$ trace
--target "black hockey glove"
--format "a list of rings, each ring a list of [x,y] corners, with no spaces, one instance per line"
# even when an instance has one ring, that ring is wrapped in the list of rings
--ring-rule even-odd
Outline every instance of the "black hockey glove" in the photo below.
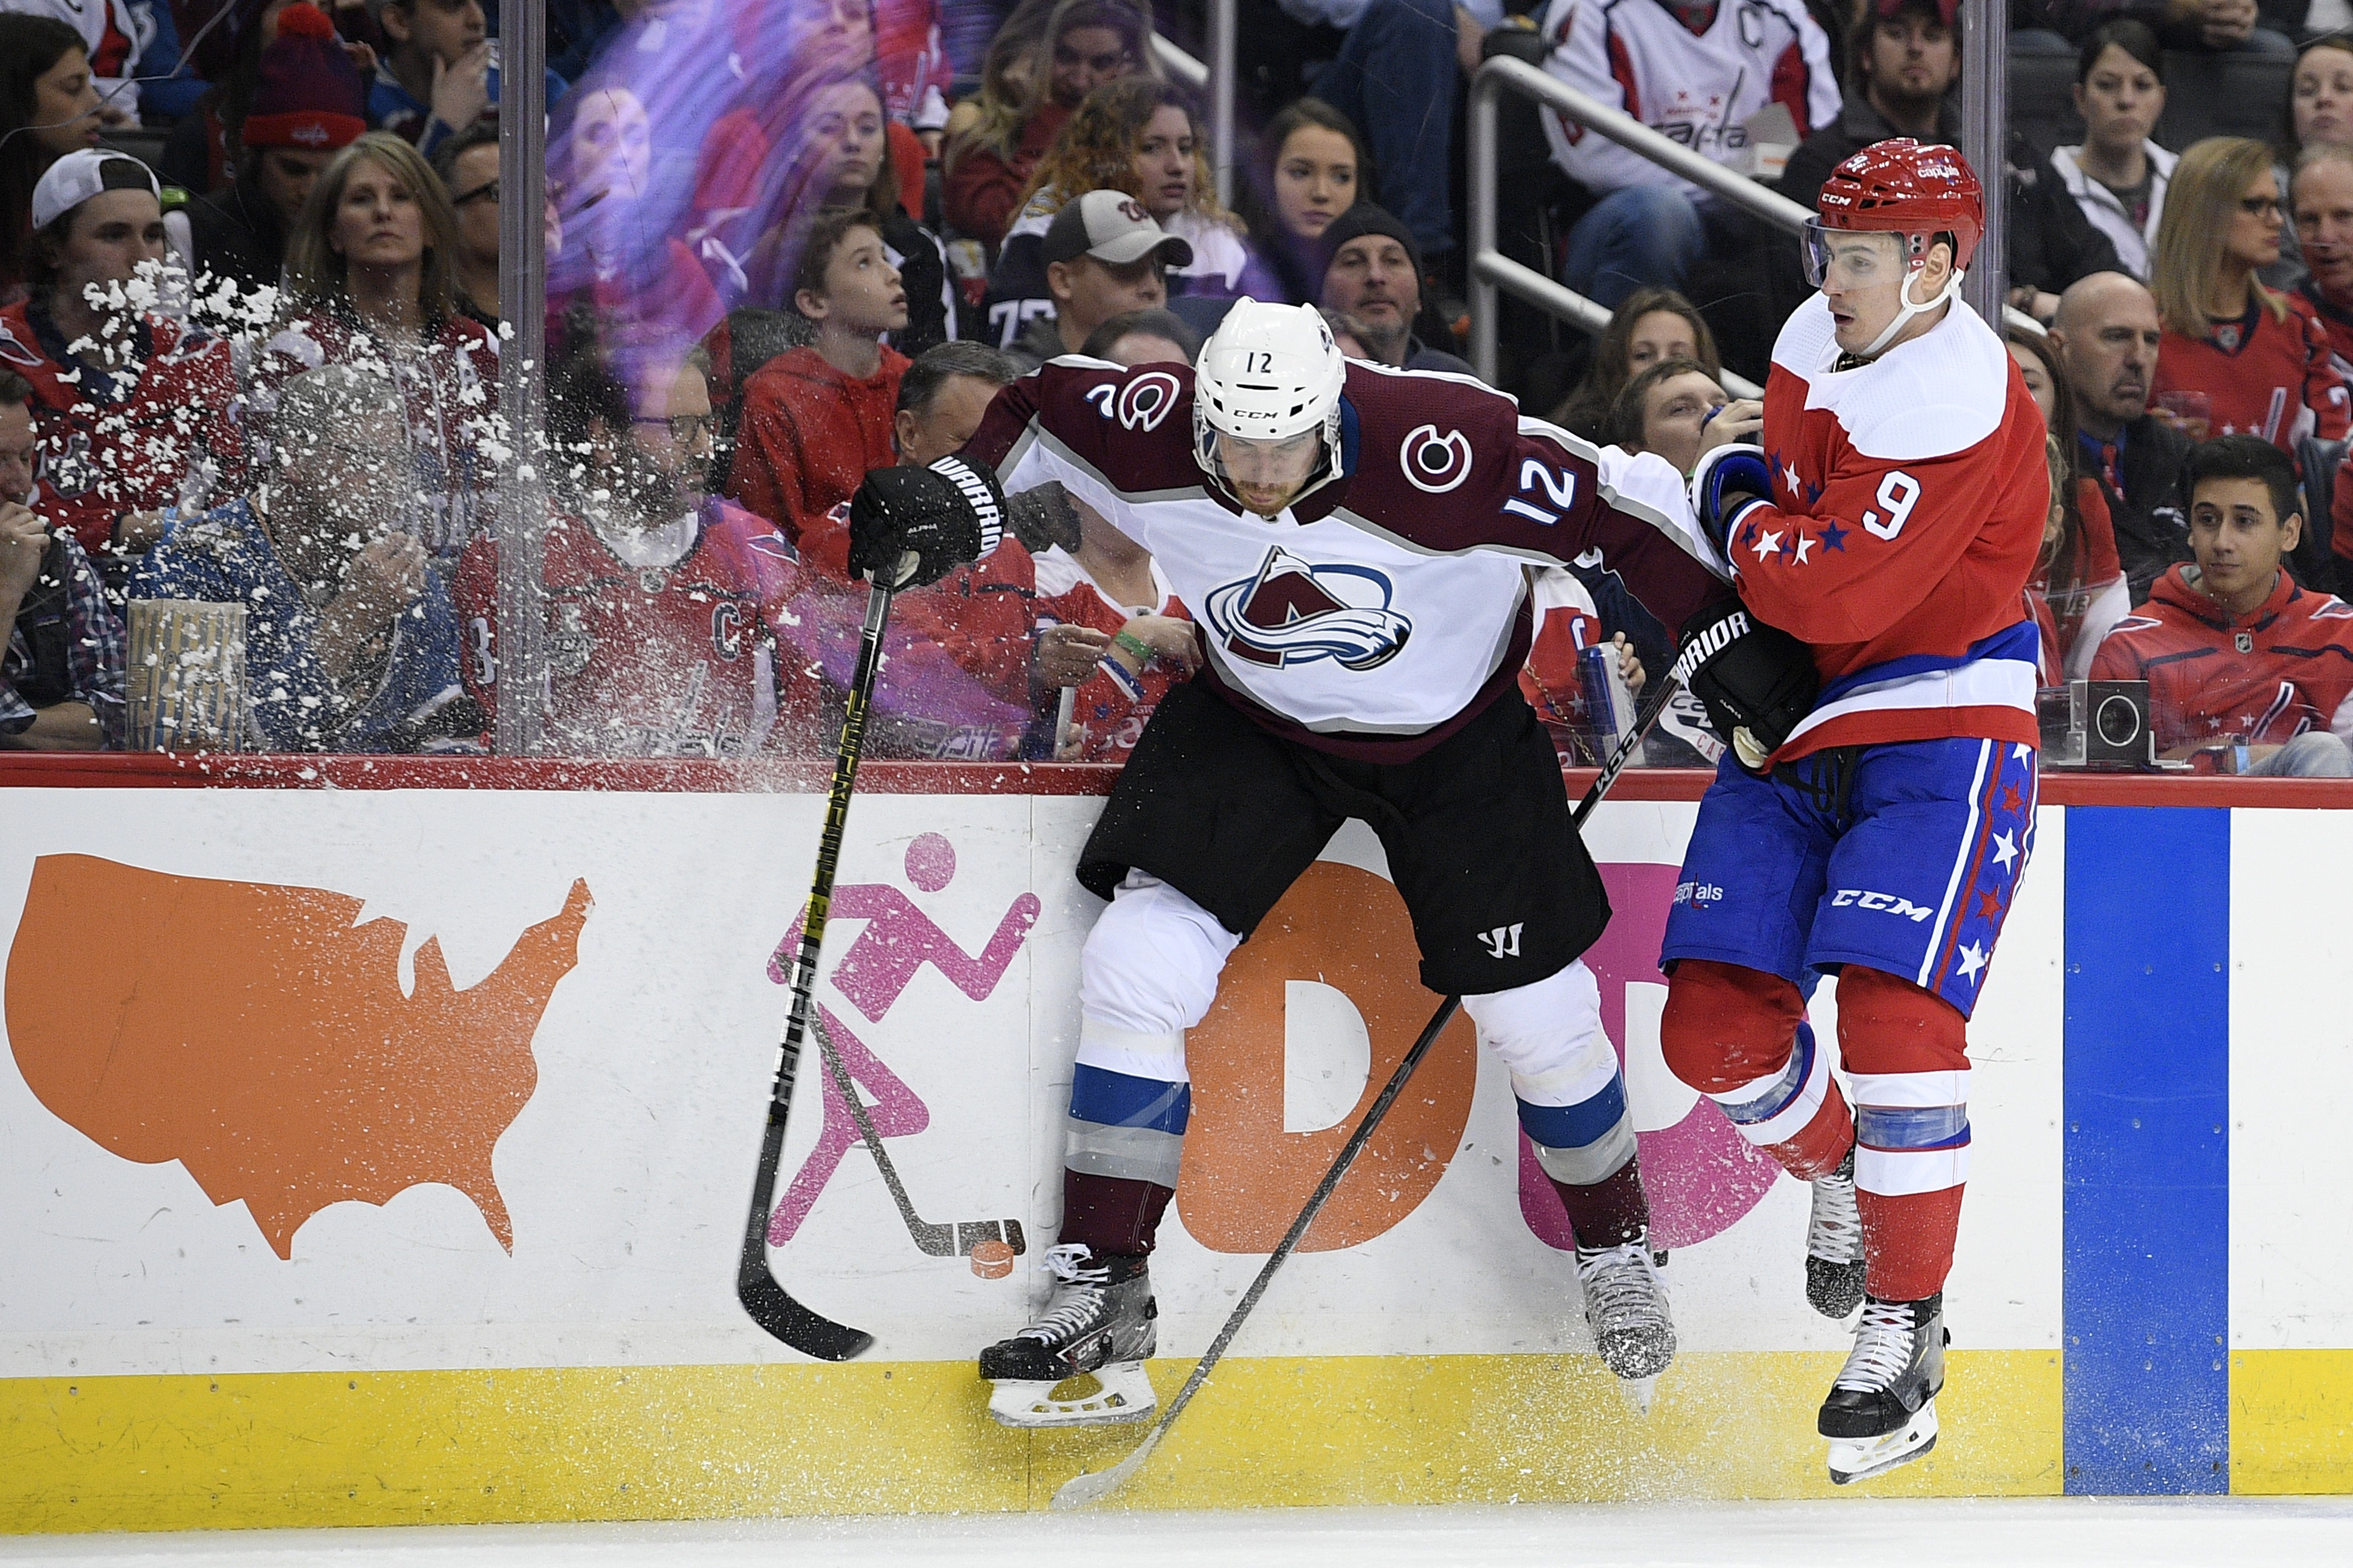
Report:
[[[1015,536],[1033,553],[1056,546],[1075,553],[1082,542],[1081,520],[1062,484],[1050,480],[1033,489],[1006,497],[1008,521]]]
[[[1811,710],[1818,689],[1818,676],[1810,649],[1796,638],[1757,619],[1736,598],[1726,597],[1699,611],[1686,622],[1672,673],[1704,705],[1711,726],[1728,742],[1742,764],[1754,773],[1764,772],[1770,757]]]
[[[849,564],[851,574],[903,588],[933,584],[956,566],[981,558],[994,550],[1005,526],[1006,504],[992,470],[980,461],[952,456],[938,459],[927,468],[900,467],[871,470],[850,502]]]

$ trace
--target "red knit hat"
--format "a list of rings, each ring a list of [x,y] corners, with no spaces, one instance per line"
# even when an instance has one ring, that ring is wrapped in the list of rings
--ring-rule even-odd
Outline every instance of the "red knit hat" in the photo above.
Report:
[[[310,4],[290,5],[279,15],[277,37],[260,53],[259,81],[239,136],[246,147],[291,147],[313,152],[343,148],[365,132],[366,86],[324,13]]]

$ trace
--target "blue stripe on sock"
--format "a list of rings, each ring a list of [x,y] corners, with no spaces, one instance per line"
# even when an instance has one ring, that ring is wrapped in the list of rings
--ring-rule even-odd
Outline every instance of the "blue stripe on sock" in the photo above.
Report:
[[[1966,1142],[1968,1129],[1966,1105],[1918,1108],[1897,1108],[1857,1105],[1852,1112],[1858,1142],[1878,1150],[1921,1150],[1953,1146]]]
[[[1130,1076],[1079,1063],[1075,1069],[1070,1110],[1073,1119],[1107,1126],[1139,1127],[1180,1135],[1186,1131],[1189,1115],[1189,1085]]]
[[[1782,1075],[1753,1100],[1736,1105],[1720,1105],[1726,1119],[1739,1125],[1754,1125],[1771,1120],[1793,1102],[1810,1075],[1817,1043],[1809,1023],[1799,1022],[1789,1062]]]
[[[1537,1106],[1517,1100],[1519,1122],[1533,1142],[1544,1148],[1568,1149],[1587,1147],[1607,1135],[1627,1113],[1622,1072],[1594,1096],[1577,1104],[1561,1107]]]

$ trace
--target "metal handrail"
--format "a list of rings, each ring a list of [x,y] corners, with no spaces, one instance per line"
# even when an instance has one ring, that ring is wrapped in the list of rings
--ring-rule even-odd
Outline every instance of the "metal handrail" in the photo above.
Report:
[[[1195,91],[1207,89],[1210,74],[1209,67],[1183,49],[1165,36],[1155,32],[1152,41],[1154,54],[1164,73],[1182,86]]]
[[[1208,97],[1208,135],[1216,193],[1220,205],[1230,207],[1232,199],[1232,150],[1235,119],[1234,68],[1237,0],[1210,0],[1208,9],[1208,44],[1212,58],[1205,64],[1155,31],[1151,43],[1155,56],[1165,75],[1189,89]]]

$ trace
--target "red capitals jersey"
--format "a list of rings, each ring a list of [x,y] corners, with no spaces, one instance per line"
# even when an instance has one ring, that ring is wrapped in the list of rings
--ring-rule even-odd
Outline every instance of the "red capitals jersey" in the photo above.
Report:
[[[2150,401],[2158,405],[2168,392],[2205,393],[2211,410],[2208,436],[2255,434],[2294,456],[2296,440],[2307,435],[2333,441],[2349,434],[2348,387],[2334,366],[2328,334],[2307,300],[2266,291],[2267,301],[2284,304],[2284,316],[2275,316],[2267,302],[2256,304],[2239,321],[2215,322],[2210,336],[2193,339],[2169,330],[2162,336]]]
[[[0,369],[15,371],[32,384],[46,516],[95,558],[108,550],[116,521],[122,513],[172,507],[187,498],[201,504],[207,489],[233,493],[243,482],[245,442],[236,416],[237,391],[227,342],[158,317],[141,317],[121,356],[110,365],[97,350],[74,359],[37,296],[0,311]]]
[[[2353,608],[2336,597],[2302,588],[2282,569],[2272,595],[2253,612],[2234,621],[2194,584],[2195,565],[2176,564],[2158,579],[2147,602],[2112,630],[2093,662],[2093,679],[2149,680],[2153,725],[2160,750],[2239,734],[2251,743],[2278,744],[2316,728],[2353,739]]]
[[[1182,668],[1155,653],[1139,675],[1131,675],[1123,663],[1107,656],[1075,689],[1071,720],[1082,731],[1079,761],[1124,763],[1159,702],[1184,674]],[[1038,619],[1067,625],[1082,625],[1114,637],[1132,617],[1153,615],[1189,620],[1190,616],[1155,561],[1153,574],[1156,605],[1122,607],[1112,600],[1070,553],[1054,548],[1037,559]]]
[[[966,451],[996,466],[1009,493],[1055,479],[1145,549],[1201,625],[1208,684],[1271,732],[1337,754],[1379,763],[1412,761],[1513,688],[1530,644],[1530,608],[1521,558],[1564,564],[1595,549],[1671,629],[1725,592],[1672,468],[1654,458],[1645,464],[1520,414],[1513,400],[1465,377],[1348,363],[1332,478],[1271,521],[1245,511],[1205,475],[1195,457],[1192,372],[1179,365],[1116,366],[1075,357],[1057,360],[1000,392]]]
[[[1547,726],[1575,729],[1589,727],[1580,662],[1584,651],[1606,642],[1591,595],[1581,582],[1564,569],[1551,568],[1540,573],[1535,584],[1536,625],[1531,650],[1517,679],[1523,695]]]
[[[2039,639],[2022,597],[2039,554],[2050,494],[2043,423],[2000,339],[1959,300],[1934,329],[1853,368],[1841,369],[1828,304],[1818,293],[1792,314],[1778,339],[1766,390],[1763,442],[1775,482],[1773,500],[1740,513],[1729,545],[1743,600],[1764,619],[1811,646],[1822,684],[1815,708],[1777,754],[1786,761],[1834,746],[1954,737],[2039,742],[2035,704]]]
[[[733,758],[760,748],[774,724],[777,708],[775,647],[763,614],[764,599],[790,584],[789,553],[763,521],[716,500],[669,525],[639,534],[607,533],[576,518],[554,518],[544,542],[548,740],[567,755]],[[487,711],[495,713],[499,694],[496,603],[498,552],[494,537],[484,532],[465,548],[452,590],[468,637],[461,672],[466,689]]]

